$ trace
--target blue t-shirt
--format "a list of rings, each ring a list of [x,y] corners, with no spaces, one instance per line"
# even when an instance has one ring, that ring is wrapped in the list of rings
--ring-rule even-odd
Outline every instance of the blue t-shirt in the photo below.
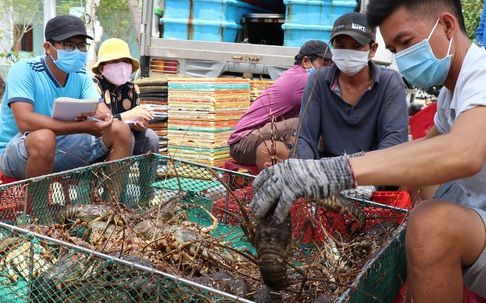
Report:
[[[335,88],[338,70],[335,64],[327,68],[321,68],[311,73],[304,92],[299,118],[301,126],[298,132],[298,139],[297,148],[294,153],[294,157],[306,159],[315,159],[359,152],[381,149],[408,141],[408,114],[406,98],[406,89],[400,74],[393,70],[378,66],[371,62],[370,66],[373,79],[372,87],[364,94],[355,106],[346,103],[340,96],[339,88]],[[321,147],[317,146],[321,138],[323,143]]]
[[[35,113],[51,116],[54,100],[59,97],[68,97],[80,99],[100,99],[100,96],[93,81],[84,69],[77,72],[68,74],[66,82],[64,86],[60,86],[57,81],[48,68],[45,61],[45,57],[42,56],[18,62],[12,66],[6,81],[6,88],[1,106],[0,121],[0,155],[4,152],[5,148],[8,143],[19,131],[12,111],[10,107],[11,103],[16,102],[27,102],[33,105]]]

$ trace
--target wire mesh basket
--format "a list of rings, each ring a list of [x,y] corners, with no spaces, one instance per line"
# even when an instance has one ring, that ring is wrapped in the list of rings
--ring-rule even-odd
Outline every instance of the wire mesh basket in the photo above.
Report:
[[[10,298],[6,302],[113,302],[123,300],[130,302],[195,302],[256,301],[264,302],[266,288],[262,284],[255,261],[256,252],[252,244],[255,217],[248,206],[252,198],[252,176],[152,154],[110,162],[100,163],[82,168],[0,186],[0,220],[9,224],[0,223],[0,252],[2,256],[0,279],[0,298]],[[403,243],[405,211],[379,204],[374,205],[355,203],[352,212],[333,211],[319,206],[307,199],[300,199],[292,208],[292,233],[295,243],[291,256],[289,275],[295,284],[279,294],[284,302],[313,302],[324,295],[336,302],[390,302],[404,280],[405,266]],[[332,242],[341,257],[353,250],[360,251],[360,270],[345,264],[342,270],[351,272],[346,282],[308,270],[310,264],[318,262],[329,263],[329,255],[322,261],[323,247]],[[350,240],[364,229],[366,237],[381,240],[375,243],[344,248],[339,246],[338,238]],[[363,225],[356,222],[356,212],[361,217]]]
[[[0,248],[3,256],[0,269],[0,297],[2,302],[22,303],[27,302],[134,302],[228,302],[232,301],[251,302],[242,298],[160,271],[140,259],[127,257],[122,259],[75,245],[24,229],[0,222],[0,232],[2,244]]]

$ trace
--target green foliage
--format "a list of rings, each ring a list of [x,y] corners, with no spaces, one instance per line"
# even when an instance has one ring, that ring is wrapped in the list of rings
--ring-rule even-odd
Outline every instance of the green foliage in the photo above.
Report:
[[[43,18],[42,9],[42,1],[36,0],[0,0],[0,11],[5,13],[5,17],[9,20],[6,21],[11,24],[15,23],[24,24],[30,24],[42,22]]]
[[[42,23],[43,19],[42,8],[42,1],[36,0],[0,0],[0,10],[3,14],[3,22],[4,26],[0,29],[0,39],[12,42],[8,49],[1,50],[0,58],[5,58],[7,64],[9,64],[17,61],[21,53],[18,51],[20,48],[20,42],[25,33],[32,27]]]
[[[465,22],[467,33],[470,39],[473,40],[475,39],[475,33],[479,24],[479,20],[482,12],[483,6],[483,0],[462,0],[463,11]]]
[[[56,15],[69,15],[70,11],[70,8],[75,7],[83,7],[83,9],[86,5],[86,1],[84,0],[57,0],[56,11]]]
[[[131,18],[128,6],[128,0],[101,0],[96,12],[98,20],[99,20],[107,36],[112,37],[116,37],[128,41],[131,36],[134,30],[131,23]]]

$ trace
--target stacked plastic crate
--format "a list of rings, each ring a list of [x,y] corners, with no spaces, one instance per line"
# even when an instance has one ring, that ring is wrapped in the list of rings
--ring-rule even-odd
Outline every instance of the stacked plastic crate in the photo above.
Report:
[[[168,96],[167,77],[158,77],[156,78],[147,78],[136,81],[137,84],[140,90],[140,99],[143,106],[151,110],[154,114],[154,119],[149,122],[149,127],[154,130],[159,137],[159,152],[166,155],[168,148],[167,128],[168,112],[168,105],[167,100]]]
[[[250,101],[252,102],[261,95],[264,91],[266,89],[275,82],[271,80],[251,80],[250,87]]]
[[[259,7],[237,0],[165,0],[165,5],[164,16],[160,20],[163,30],[162,37],[175,39],[208,41],[227,42],[237,42],[238,32],[242,29],[241,20],[244,15],[250,13],[269,12],[263,8]]]
[[[229,149],[227,141],[234,127],[250,104],[250,81],[246,79],[220,78],[180,78],[169,80],[169,96],[168,100],[169,110],[169,125],[168,129],[169,153],[171,157],[193,161],[213,166],[221,166],[229,156]]]
[[[299,47],[309,40],[321,40],[327,43],[330,39],[333,25],[335,20],[340,16],[349,12],[357,11],[358,7],[358,1],[354,0],[284,0],[286,7],[286,20],[282,27],[284,31],[284,46],[290,46]]]

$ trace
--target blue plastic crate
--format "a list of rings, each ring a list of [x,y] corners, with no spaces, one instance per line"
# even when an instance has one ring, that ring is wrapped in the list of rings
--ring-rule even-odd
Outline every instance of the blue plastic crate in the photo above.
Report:
[[[179,39],[184,40],[214,41],[217,42],[236,42],[238,31],[243,27],[233,22],[198,20],[193,20],[190,22],[186,19],[161,18],[160,22],[163,26],[163,38]]]
[[[347,13],[355,11],[359,11],[358,3],[357,1],[343,0],[333,0],[331,10],[332,20],[333,24],[335,20],[339,17]]]
[[[244,15],[250,13],[267,12],[264,8],[260,8],[237,0],[165,0],[165,5],[164,18],[179,19],[185,19],[194,21],[203,20],[233,22],[239,24]]]
[[[241,0],[239,1],[244,2],[260,8],[263,8],[269,10],[273,13],[283,13],[285,10],[285,6],[283,2],[283,0]]]
[[[311,40],[321,40],[327,42],[330,40],[332,29],[332,25],[310,25],[296,24],[286,23],[282,25],[284,32],[284,45],[286,46],[301,47],[306,41]]]
[[[315,26],[319,25],[324,26],[328,25],[332,26],[335,20],[340,16],[346,13],[355,11],[357,8],[357,1],[353,0],[342,0],[338,1],[326,0],[284,0],[286,7],[286,23],[295,24],[311,25]]]

